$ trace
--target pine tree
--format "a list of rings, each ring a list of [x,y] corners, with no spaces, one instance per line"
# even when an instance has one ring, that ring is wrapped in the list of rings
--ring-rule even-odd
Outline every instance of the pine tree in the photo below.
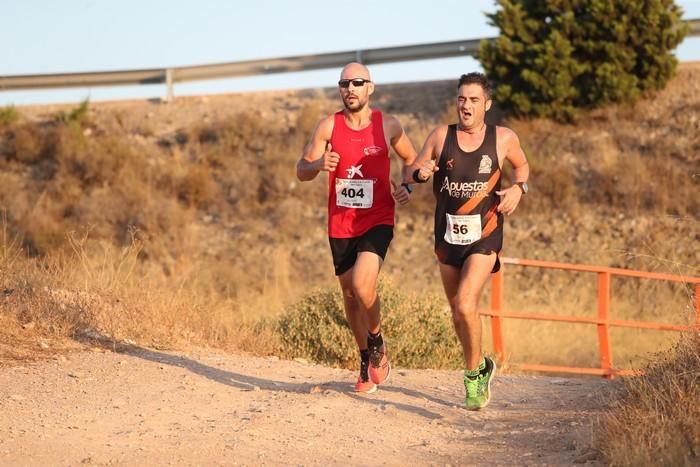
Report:
[[[671,52],[684,38],[689,28],[681,20],[682,10],[671,0],[496,0],[501,9],[487,16],[492,24],[500,29],[500,36],[492,42],[482,41],[478,57],[487,74],[496,84],[495,100],[503,109],[522,115],[550,117],[562,121],[572,121],[580,109],[591,108],[611,103],[633,102],[646,92],[663,88],[675,71],[678,62]]]

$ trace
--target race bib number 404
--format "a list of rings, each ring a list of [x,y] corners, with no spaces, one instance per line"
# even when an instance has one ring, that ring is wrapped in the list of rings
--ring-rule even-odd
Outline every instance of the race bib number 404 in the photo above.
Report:
[[[480,215],[456,215],[446,214],[447,222],[445,234],[444,238],[448,243],[456,245],[468,245],[473,243],[480,239],[482,230]]]
[[[372,207],[373,199],[373,181],[361,179],[346,179],[336,178],[335,190],[336,190],[336,206],[352,208],[368,208]]]

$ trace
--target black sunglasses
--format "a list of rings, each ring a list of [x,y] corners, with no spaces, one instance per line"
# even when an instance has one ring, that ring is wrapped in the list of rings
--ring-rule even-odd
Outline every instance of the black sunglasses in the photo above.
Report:
[[[365,83],[369,83],[372,81],[360,78],[356,78],[354,79],[342,79],[338,81],[338,83],[339,87],[344,88],[349,88],[351,82],[354,87],[360,87],[364,86]]]

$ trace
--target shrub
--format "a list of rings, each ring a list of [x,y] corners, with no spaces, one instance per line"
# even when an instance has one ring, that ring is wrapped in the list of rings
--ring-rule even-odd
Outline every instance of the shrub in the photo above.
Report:
[[[20,115],[16,108],[12,105],[6,107],[0,108],[0,125],[7,125],[15,122],[20,119]]]
[[[81,132],[69,127],[61,131],[60,143],[57,148],[59,162],[65,174],[69,174],[79,180],[84,190],[94,186],[110,185],[116,182],[120,172],[124,166],[143,165],[136,161],[132,146],[124,143],[120,138],[109,136],[103,137],[98,140],[86,138]]]
[[[57,112],[56,119],[61,122],[68,124],[75,124],[80,127],[85,127],[91,124],[89,103],[89,99],[84,99],[79,105],[79,106],[68,112],[63,111]]]
[[[382,305],[382,321],[383,333],[387,340],[393,364],[400,367],[421,368],[460,368],[463,363],[461,348],[457,342],[450,318],[442,299],[435,297],[422,298],[410,297],[385,280],[379,284],[379,294]],[[337,288],[328,288],[311,293],[289,307],[278,323],[278,332],[284,354],[289,357],[302,357],[321,363],[357,369],[359,363],[358,350],[345,318],[341,293]]]
[[[194,205],[204,209],[218,198],[218,185],[212,175],[212,171],[208,167],[201,165],[192,165],[182,176],[178,184],[178,198],[182,201],[190,205]]]
[[[670,53],[683,39],[689,29],[681,21],[681,11],[672,0],[641,2],[630,0],[601,0],[593,2],[579,0],[514,2],[510,0],[497,0],[502,9],[488,16],[492,24],[501,30],[500,36],[493,42],[482,42],[478,56],[488,75],[497,85],[494,99],[502,107],[517,114],[549,117],[563,121],[571,121],[579,109],[596,107],[615,102],[633,102],[645,91],[662,89],[675,72],[678,60]]]
[[[31,164],[39,162],[42,158],[43,149],[41,132],[37,125],[30,123],[20,125],[16,125],[10,128],[5,134],[5,139],[6,143],[2,154],[9,160],[17,161],[26,164]]]
[[[316,291],[304,297],[298,302],[290,306],[279,322],[278,329],[284,353],[290,357],[300,357],[309,358],[314,361],[343,366],[351,366],[357,358],[357,350],[352,335],[347,326],[344,314],[341,294],[336,288]]]

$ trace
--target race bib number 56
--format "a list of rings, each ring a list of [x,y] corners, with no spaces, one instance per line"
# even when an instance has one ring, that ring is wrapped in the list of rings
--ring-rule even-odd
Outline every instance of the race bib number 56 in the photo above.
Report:
[[[481,215],[456,215],[446,214],[447,218],[447,224],[444,238],[448,243],[456,245],[468,245],[475,242],[481,238],[482,227],[481,226]]]
[[[335,190],[336,190],[336,206],[352,208],[368,208],[372,207],[373,199],[373,181],[361,179],[346,179],[336,178]]]

